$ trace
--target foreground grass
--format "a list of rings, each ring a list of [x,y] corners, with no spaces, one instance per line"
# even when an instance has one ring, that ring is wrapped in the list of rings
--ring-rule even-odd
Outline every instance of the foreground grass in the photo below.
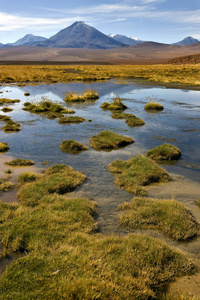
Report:
[[[13,189],[14,188],[14,184],[13,183],[8,181],[8,178],[0,178],[0,193],[9,191]]]
[[[77,154],[83,151],[88,150],[88,147],[85,146],[81,144],[76,141],[72,140],[66,140],[62,141],[62,142],[60,146],[60,149],[64,152],[68,153]]]
[[[146,152],[146,156],[152,159],[157,160],[177,160],[180,158],[181,154],[181,153],[180,149],[173,145],[171,144],[165,143],[161,145],[150,150]]]
[[[195,237],[199,234],[200,226],[185,207],[184,205],[174,200],[162,200],[147,198],[135,198],[129,203],[124,203],[119,207],[123,212],[120,218],[120,224],[126,227],[131,228],[158,229],[167,234],[171,237],[179,241],[186,241],[191,239]]]
[[[132,114],[124,113],[116,113],[116,112],[112,114],[111,117],[115,119],[125,119],[127,124],[131,127],[143,126],[146,123],[141,119]]]
[[[0,203],[0,241],[4,248],[3,253],[7,252],[8,250],[26,252],[26,256],[19,259],[11,264],[1,276],[0,285],[0,299],[24,300],[43,299],[150,299],[156,298],[156,294],[162,286],[178,276],[195,273],[197,267],[182,253],[171,248],[162,241],[142,235],[131,235],[124,237],[102,237],[96,234],[97,228],[94,218],[96,211],[96,203],[83,198],[68,198],[59,194],[69,189],[74,188],[85,180],[85,176],[65,165],[57,165],[50,168],[42,175],[34,177],[32,173],[24,175],[22,184],[32,177],[33,182],[24,184],[19,191],[19,198],[20,202],[16,204]]]
[[[86,180],[86,176],[82,173],[76,171],[67,165],[61,164],[62,165],[57,165],[50,168],[40,177],[33,183],[28,183],[21,188],[18,193],[18,198],[19,202],[25,205],[30,206],[36,206],[40,200],[41,197],[56,193],[61,195],[74,190]]]
[[[134,65],[89,65],[81,66],[77,65],[71,66],[32,66],[26,65],[21,66],[17,65],[0,65],[0,82],[7,83],[21,82],[26,84],[33,83],[39,83],[43,82],[52,83],[60,82],[106,80],[114,77],[122,79],[136,79],[154,82],[161,82],[166,84],[171,83],[175,83],[200,87],[200,65]]]
[[[168,173],[155,162],[152,160],[141,155],[139,155],[134,158],[127,161],[118,160],[118,159],[109,164],[108,169],[111,172],[117,175],[116,184],[130,192],[137,195],[145,195],[146,191],[144,187],[153,183],[169,182],[167,181],[172,180]]]
[[[94,90],[87,89],[82,93],[73,93],[69,91],[66,95],[64,99],[65,102],[83,102],[89,100],[97,100],[99,97],[98,92]]]
[[[104,150],[104,151],[108,150],[119,149],[120,147],[124,147],[128,145],[133,143],[134,141],[132,138],[119,135],[111,131],[103,131],[97,135],[94,136],[90,139],[91,143],[91,147],[92,147],[96,150]]]
[[[181,253],[174,250],[161,241],[140,235],[131,235],[127,237],[112,237],[96,238],[83,233],[71,233],[68,237],[67,241],[62,237],[56,250],[48,251],[43,249],[38,251],[33,251],[27,256],[18,260],[10,265],[1,277],[0,286],[0,299],[99,299],[155,299],[157,291],[161,288],[163,284],[172,280],[177,276],[194,273],[195,267],[193,263]],[[61,231],[65,238],[68,232],[68,227]],[[74,223],[77,221],[71,220],[69,221]],[[51,237],[55,239],[56,235]]]

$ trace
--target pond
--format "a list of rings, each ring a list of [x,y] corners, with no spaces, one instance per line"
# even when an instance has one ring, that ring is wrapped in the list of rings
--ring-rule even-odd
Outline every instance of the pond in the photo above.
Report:
[[[117,187],[114,183],[114,177],[106,169],[109,163],[116,159],[126,160],[140,153],[144,154],[148,150],[163,143],[168,142],[180,148],[182,153],[181,159],[175,164],[163,166],[168,172],[183,176],[193,181],[200,182],[200,91],[181,89],[174,89],[131,82],[125,83],[118,81],[112,80],[110,81],[86,84],[80,83],[45,85],[19,87],[15,86],[0,86],[1,98],[20,99],[20,103],[16,103],[8,106],[13,108],[12,112],[6,113],[15,121],[21,124],[21,131],[17,133],[5,133],[0,131],[1,140],[6,141],[10,147],[10,151],[4,155],[20,158],[25,158],[33,160],[38,168],[61,163],[67,164],[78,170],[84,172],[88,178],[85,184],[72,194],[91,198],[98,202],[99,210],[99,220],[100,227],[103,232],[103,223],[113,223],[111,215],[121,202],[130,200],[133,196]],[[88,146],[92,136],[101,132],[103,130],[110,130],[122,135],[132,137],[136,142],[122,149],[108,152],[98,151],[91,148],[87,151],[76,155],[64,153],[59,148],[63,140],[73,139]],[[83,117],[87,120],[81,124],[59,125],[58,119],[52,120],[38,114],[33,114],[22,110],[24,101],[40,101],[41,97],[45,97],[76,111],[75,116]],[[138,127],[129,127],[124,120],[116,120],[111,117],[112,112],[103,110],[99,107],[104,101],[108,101],[117,96],[121,98],[128,108],[124,112],[133,114],[145,121],[145,125]],[[98,91],[100,98],[94,102],[74,104],[66,104],[63,100],[67,91],[81,92],[88,88]],[[164,106],[164,110],[156,113],[149,113],[144,110],[145,103],[154,98]],[[24,93],[30,93],[30,97],[24,96]],[[93,122],[87,122],[89,118]]]

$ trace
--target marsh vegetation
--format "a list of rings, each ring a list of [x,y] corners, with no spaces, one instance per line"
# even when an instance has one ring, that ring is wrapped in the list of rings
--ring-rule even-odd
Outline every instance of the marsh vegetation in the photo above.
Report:
[[[105,110],[118,111],[122,111],[126,109],[127,107],[122,101],[120,97],[115,97],[117,98],[114,98],[112,102],[108,103],[110,102],[104,102],[101,106],[101,108]]]
[[[172,179],[168,173],[155,162],[149,158],[145,157],[141,155],[137,155],[137,156],[127,161],[118,160],[118,159],[109,164],[108,169],[111,173],[115,174],[117,177],[115,181],[117,185],[136,195],[145,195],[146,191],[144,187],[150,185],[154,183],[158,183],[167,182]]]
[[[89,148],[76,141],[72,140],[64,140],[60,145],[60,149],[64,152],[68,153],[77,154],[83,151],[89,150],[87,149]]]
[[[186,241],[198,236],[200,232],[200,225],[189,212],[184,205],[172,199],[166,200],[161,199],[141,198],[136,197],[129,203],[123,203],[119,208],[123,213],[120,218],[120,224],[126,227],[134,229],[138,228],[153,229],[157,229],[167,234],[177,240]]]
[[[10,161],[8,161],[5,163],[6,165],[15,166],[29,166],[34,165],[34,161],[28,159],[24,159],[18,158],[19,159],[14,159]]]
[[[9,150],[10,148],[6,142],[0,142],[0,152],[5,152]]]
[[[65,102],[84,102],[90,100],[97,100],[99,97],[98,92],[94,90],[88,89],[87,89],[82,93],[76,93],[78,92],[73,93],[69,91],[67,93],[64,99]]]
[[[60,119],[58,121],[59,124],[63,125],[67,124],[71,124],[75,123],[73,124],[78,124],[83,122],[86,121],[83,117],[75,116],[70,116],[68,117],[60,117]]]
[[[124,147],[130,144],[134,143],[134,141],[132,138],[123,136],[107,130],[108,131],[103,131],[97,135],[94,136],[90,139],[91,143],[91,147],[95,149],[96,150],[100,150],[109,151],[114,149],[118,149],[122,147]]]
[[[140,126],[142,126],[146,123],[140,118],[139,118],[132,114],[124,113],[116,113],[116,112],[112,114],[111,117],[115,119],[125,119],[127,124],[131,127]]]
[[[169,160],[169,161],[173,160],[177,160],[180,158],[181,154],[181,150],[177,147],[171,144],[165,143],[152,149],[146,152],[146,156],[154,160]]]

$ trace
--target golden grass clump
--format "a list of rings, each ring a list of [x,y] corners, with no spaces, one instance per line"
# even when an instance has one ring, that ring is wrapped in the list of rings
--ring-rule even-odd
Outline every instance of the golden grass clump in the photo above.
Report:
[[[127,124],[131,127],[143,126],[146,123],[141,119],[132,114],[124,113],[116,113],[116,112],[112,114],[111,117],[115,119],[125,119]]]
[[[83,151],[88,150],[88,147],[87,147],[76,141],[72,140],[63,140],[60,146],[61,151],[68,153],[77,154]]]
[[[9,150],[10,148],[6,142],[0,142],[0,152],[5,152]]]
[[[90,139],[91,143],[91,147],[95,149],[96,150],[100,150],[109,151],[115,149],[120,149],[118,148],[124,147],[130,144],[134,143],[134,141],[132,138],[119,135],[111,131],[103,131],[97,135],[94,136]]]
[[[154,102],[148,102],[145,106],[145,110],[150,111],[162,111],[164,108],[164,106],[158,103]]]
[[[110,172],[116,174],[117,178],[116,179],[116,184],[130,192],[136,195],[145,195],[146,191],[144,187],[150,185],[154,183],[167,182],[172,179],[168,173],[155,162],[149,158],[145,157],[141,155],[137,155],[137,156],[127,161],[118,160],[118,159],[109,164],[108,169]]]
[[[18,99],[13,99],[15,100],[4,98],[0,98],[0,105],[5,104],[9,104],[18,103],[21,101]]]
[[[125,104],[124,105],[120,97],[115,97],[111,103],[105,102],[101,105],[101,108],[105,110],[118,111],[122,111],[128,108],[127,107]]]
[[[5,107],[1,109],[4,113],[13,111],[13,109],[9,107]]]
[[[6,165],[15,166],[29,166],[34,165],[34,162],[32,160],[17,158],[19,159],[16,159],[9,161],[5,163]]]
[[[180,158],[181,154],[181,152],[179,148],[171,144],[165,143],[161,145],[150,150],[146,152],[146,156],[154,160],[169,160],[169,161],[173,160],[177,160]]]
[[[149,198],[135,198],[129,203],[124,203],[120,205],[119,209],[123,212],[120,218],[120,224],[126,227],[134,229],[138,228],[147,229],[157,229],[162,231],[162,232],[179,241],[186,241],[198,236],[200,232],[200,225],[193,217],[184,205],[174,200],[161,200]]]
[[[50,168],[40,177],[34,182],[28,183],[21,188],[18,193],[18,198],[19,202],[23,204],[23,205],[32,206],[38,205],[39,201],[40,201],[41,197],[56,193],[62,195],[66,193],[70,192],[74,190],[86,180],[86,176],[82,173],[76,171],[66,165],[62,164],[60,165],[56,165]]]
[[[7,178],[0,178],[0,193],[9,191],[13,189],[15,185],[11,182],[9,182]]]
[[[87,89],[82,93],[76,93],[78,92],[73,93],[69,91],[67,93],[64,99],[65,102],[83,102],[89,100],[97,100],[99,97],[98,92],[94,90],[88,89]]]
[[[74,124],[72,123],[77,124],[84,122],[86,120],[82,117],[76,116],[72,116],[68,117],[61,117],[58,121],[59,124],[63,125],[68,124]]]

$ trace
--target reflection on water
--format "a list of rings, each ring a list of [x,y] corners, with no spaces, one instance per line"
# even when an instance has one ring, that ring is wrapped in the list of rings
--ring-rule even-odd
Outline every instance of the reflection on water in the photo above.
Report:
[[[133,83],[125,84],[110,81],[106,82],[85,84],[81,83],[46,85],[18,87],[12,86],[0,88],[1,96],[13,99],[20,99],[22,102],[8,106],[13,108],[13,111],[7,114],[15,121],[20,123],[22,130],[17,133],[7,134],[0,130],[1,139],[7,142],[10,147],[9,156],[33,159],[38,167],[43,167],[44,161],[50,164],[65,163],[85,173],[89,179],[75,193],[95,199],[99,206],[99,211],[107,210],[107,220],[102,220],[102,224],[109,221],[109,211],[113,211],[122,201],[132,199],[131,195],[117,188],[114,183],[114,177],[105,168],[116,158],[125,160],[140,153],[144,154],[148,150],[167,141],[172,141],[171,143],[180,148],[182,152],[182,159],[175,164],[163,166],[168,171],[182,175],[196,181],[200,182],[200,157],[199,153],[200,145],[200,91],[173,89],[143,85]],[[89,146],[90,137],[105,129],[108,129],[120,134],[132,137],[135,143],[123,149],[109,152],[99,152],[92,149],[76,156],[62,152],[59,147],[62,140],[72,139]],[[76,115],[93,121],[79,124],[63,125],[58,124],[58,119],[50,120],[42,116],[23,111],[23,103],[27,101],[38,101],[42,97],[46,97],[76,111]],[[140,127],[129,127],[124,120],[117,120],[110,117],[111,112],[102,110],[99,106],[105,101],[109,101],[116,96],[120,96],[128,108],[125,112],[134,114],[145,121],[145,125]],[[66,105],[63,100],[67,91],[81,92],[88,88],[99,91],[100,99],[94,102]],[[165,107],[162,112],[149,114],[143,109],[149,97],[155,98]],[[31,93],[28,97],[24,96],[25,92]]]

